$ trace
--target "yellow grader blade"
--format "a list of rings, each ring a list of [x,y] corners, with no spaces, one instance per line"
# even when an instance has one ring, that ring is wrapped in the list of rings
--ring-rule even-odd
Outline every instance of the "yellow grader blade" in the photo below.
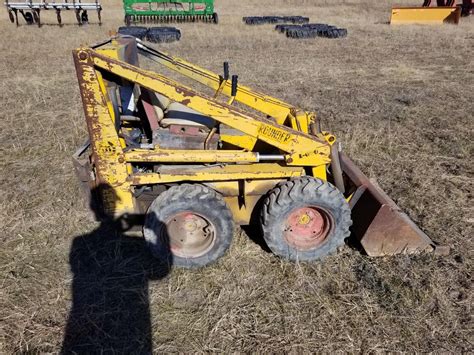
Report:
[[[397,7],[392,9],[390,24],[441,24],[445,23],[458,24],[461,16],[461,7]]]
[[[346,155],[340,154],[341,167],[348,182],[354,190],[350,202],[353,223],[352,230],[353,236],[360,242],[361,246],[369,256],[383,256],[404,253],[408,254],[434,251],[438,254],[446,254],[449,250],[436,244],[418,227],[414,223],[378,185],[370,180]]]

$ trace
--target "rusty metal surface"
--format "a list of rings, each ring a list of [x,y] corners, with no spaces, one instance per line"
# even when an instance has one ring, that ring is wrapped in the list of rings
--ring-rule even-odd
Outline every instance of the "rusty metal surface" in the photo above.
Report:
[[[438,247],[396,204],[377,184],[369,180],[346,155],[340,153],[340,159],[343,171],[347,178],[356,189],[352,196],[350,203],[353,221],[352,234],[359,242],[369,256],[380,256],[404,253],[415,253],[435,251]]]
[[[320,137],[309,136],[308,134],[277,124],[273,120],[263,117],[252,116],[236,107],[219,102],[210,97],[206,96],[165,77],[142,69],[99,53],[89,49],[83,49],[87,54],[93,58],[95,66],[118,75],[127,80],[133,81],[143,87],[152,91],[158,91],[173,101],[178,102],[218,121],[268,143],[290,154],[287,160],[288,165],[305,165],[309,166],[322,165],[329,162],[329,145]]]
[[[216,228],[213,223],[202,215],[189,211],[185,211],[172,215],[166,222],[166,228],[160,232],[168,234],[170,248],[174,255],[184,258],[196,258],[204,255],[210,251],[215,244],[216,240]]]
[[[77,177],[80,183],[82,189],[86,196],[89,201],[90,197],[90,192],[93,187],[95,187],[95,179],[93,179],[92,169],[90,165],[89,156],[90,152],[89,151],[90,146],[90,142],[88,141],[80,147],[75,152],[72,157],[73,166]]]
[[[141,91],[141,102],[143,106],[148,123],[152,132],[153,132],[159,129],[159,125],[160,117],[158,117],[157,112],[156,114],[155,108],[152,102],[152,95],[153,95],[149,90],[143,89]]]
[[[158,129],[153,134],[153,141],[162,149],[191,149],[199,150],[205,148],[205,143],[208,133],[204,132],[201,128],[193,126],[181,125],[171,125],[166,129]],[[208,141],[208,149],[217,150],[217,146],[220,138],[218,134],[214,134]]]
[[[95,172],[96,184],[106,184],[114,188],[114,198],[106,199],[104,194],[102,204],[107,214],[111,216],[116,216],[134,211],[133,196],[130,189],[130,184],[127,180],[128,175],[127,168],[123,161],[123,151],[114,122],[109,111],[105,88],[101,87],[102,79],[94,67],[92,59],[84,50],[74,50],[73,54],[79,86],[89,135],[91,152],[90,162]]]
[[[323,209],[312,206],[308,206],[294,209],[286,219],[284,231],[284,237],[288,244],[297,250],[304,251],[313,250],[319,247],[325,242],[327,237],[334,227],[334,221],[329,213]]]

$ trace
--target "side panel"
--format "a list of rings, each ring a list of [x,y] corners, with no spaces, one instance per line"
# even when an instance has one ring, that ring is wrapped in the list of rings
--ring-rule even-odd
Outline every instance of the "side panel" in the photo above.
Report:
[[[122,161],[123,150],[107,103],[106,94],[100,84],[100,79],[95,70],[92,60],[86,56],[82,56],[76,51],[74,57],[76,68],[91,145],[93,170],[96,175],[96,186],[106,186],[112,188],[102,189],[103,206],[106,214],[110,216],[117,216],[126,212],[134,212],[134,205],[130,185],[128,181],[127,165]]]
[[[393,8],[392,11],[390,23],[393,24],[440,24],[447,23],[458,24],[460,19],[461,11],[461,7],[401,7],[399,8]]]

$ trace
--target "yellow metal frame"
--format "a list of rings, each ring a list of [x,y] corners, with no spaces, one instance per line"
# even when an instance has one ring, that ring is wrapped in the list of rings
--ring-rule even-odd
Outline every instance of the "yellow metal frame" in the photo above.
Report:
[[[263,113],[275,119],[278,124],[285,124],[288,120],[292,121],[291,127],[307,134],[309,124],[315,121],[315,113],[302,110],[275,98],[253,90],[246,86],[239,85],[235,98],[236,101]],[[215,98],[220,94],[231,97],[231,83],[219,75],[182,59],[177,57],[172,56],[164,52],[153,50],[139,43],[138,47],[149,53],[154,55],[153,60],[172,70],[207,86],[212,89],[216,90]]]
[[[399,7],[395,8],[392,8],[390,24],[441,24],[445,23],[458,24],[461,16],[461,7]]]
[[[216,90],[215,98],[205,95],[157,73],[145,70],[121,60],[127,43],[119,38],[100,48],[82,47],[73,52],[91,144],[91,163],[96,183],[109,185],[116,198],[113,207],[111,202],[105,205],[109,212],[117,215],[138,210],[133,193],[134,186],[194,181],[204,183],[215,183],[231,185],[237,181],[253,182],[262,189],[268,188],[268,180],[281,180],[308,174],[326,180],[326,169],[330,161],[330,146],[335,143],[335,137],[327,132],[309,134],[309,126],[315,123],[315,114],[297,109],[277,99],[255,92],[244,86],[238,86],[237,93],[233,99],[262,113],[267,117],[257,117],[218,99],[219,93],[231,97],[231,85],[220,76],[183,60],[160,53],[159,63]],[[240,150],[175,150],[156,147],[149,149],[129,149],[119,136],[115,123],[114,111],[107,91],[108,83],[104,78],[111,74],[122,80],[161,94],[173,101],[178,102],[242,133],[236,137],[227,136],[228,142],[234,139],[237,147],[248,148]],[[259,153],[250,151],[258,139],[278,149],[285,159],[280,163],[259,163]],[[191,167],[171,168],[151,173],[133,173],[132,167],[133,163],[184,163],[203,164],[201,168]],[[248,207],[244,204],[233,210],[237,220],[243,222],[248,220],[256,198],[247,197]],[[231,205],[236,205],[231,196],[227,196]]]

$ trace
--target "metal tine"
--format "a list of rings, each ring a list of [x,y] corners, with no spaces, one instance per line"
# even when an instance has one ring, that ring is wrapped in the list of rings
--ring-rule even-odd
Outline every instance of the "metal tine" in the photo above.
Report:
[[[80,11],[79,9],[75,9],[76,18],[79,26],[83,25],[82,24],[80,15]]]
[[[56,15],[59,26],[62,27],[63,25],[62,26],[61,10],[58,8],[56,8]]]

